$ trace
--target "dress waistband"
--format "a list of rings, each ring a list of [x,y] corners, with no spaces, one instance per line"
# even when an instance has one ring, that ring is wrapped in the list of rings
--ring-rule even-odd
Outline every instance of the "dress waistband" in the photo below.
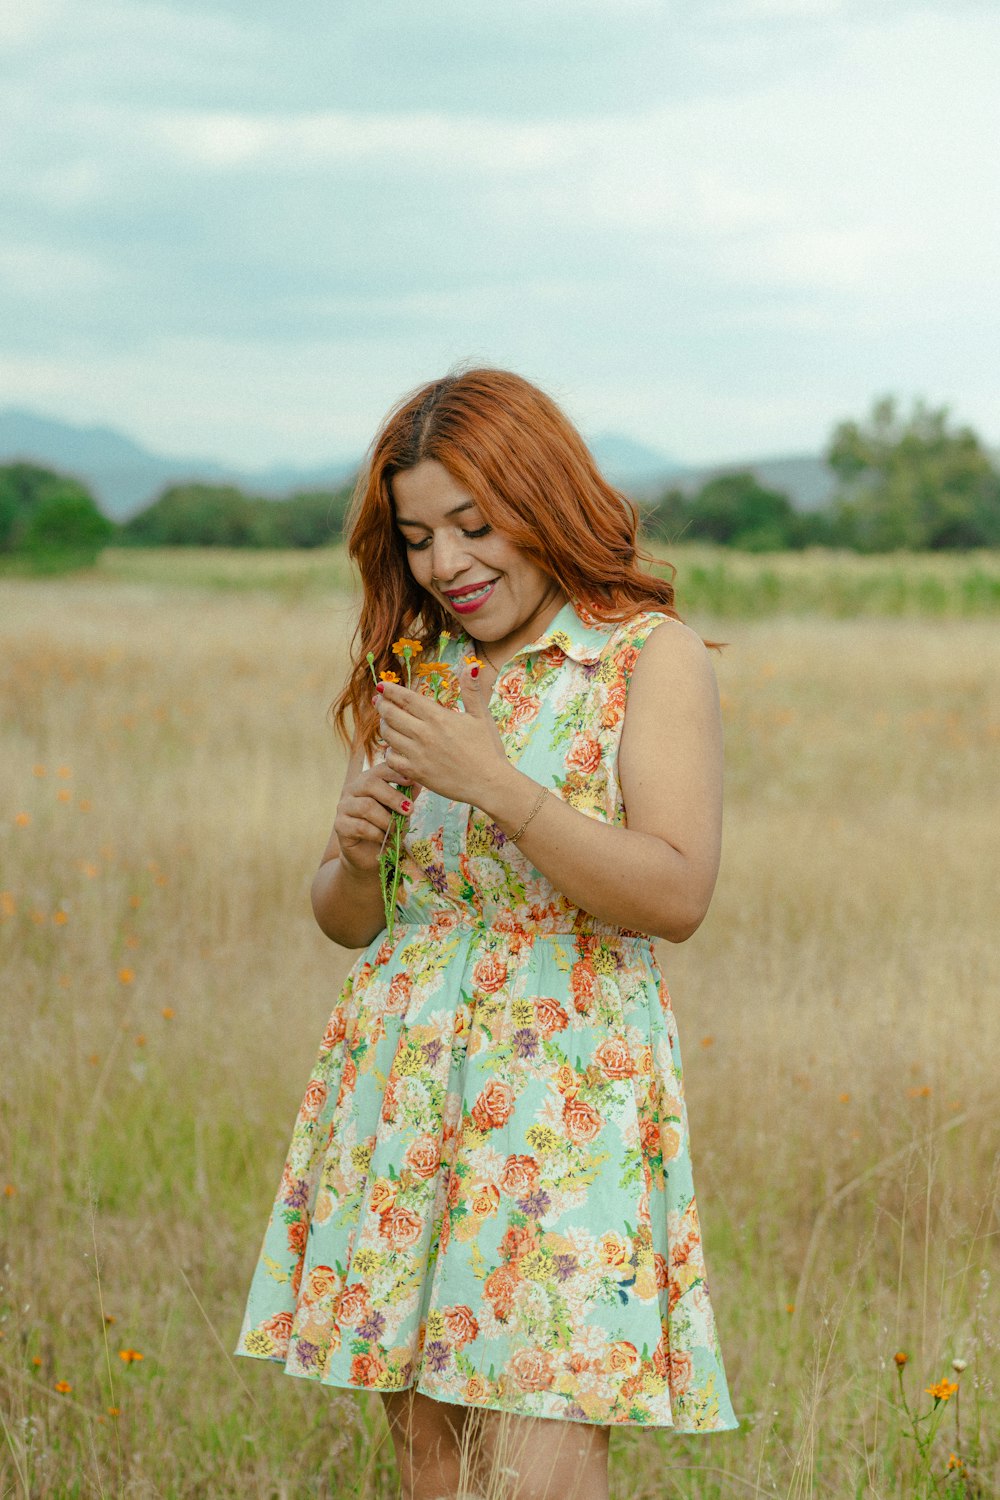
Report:
[[[488,935],[502,942],[511,941],[521,944],[534,942],[541,938],[560,938],[591,943],[639,943],[652,948],[654,940],[647,934],[634,930],[607,927],[558,924],[553,920],[519,924],[508,918],[494,919],[469,917],[446,908],[419,920],[399,916],[395,923],[395,933],[410,935],[422,931],[435,931],[435,935],[443,937],[451,933],[466,932],[470,936]]]

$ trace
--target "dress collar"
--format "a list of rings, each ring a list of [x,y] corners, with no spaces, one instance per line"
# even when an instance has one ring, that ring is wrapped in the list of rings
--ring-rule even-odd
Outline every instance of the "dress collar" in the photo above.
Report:
[[[615,625],[597,620],[580,604],[569,599],[561,608],[540,637],[516,650],[510,660],[541,652],[551,647],[556,647],[572,660],[581,664],[593,663],[599,660]]]

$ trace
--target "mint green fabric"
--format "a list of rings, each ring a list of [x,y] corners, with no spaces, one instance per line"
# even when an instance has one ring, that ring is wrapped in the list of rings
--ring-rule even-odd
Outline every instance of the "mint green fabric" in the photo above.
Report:
[[[709,1294],[692,1179],[678,1037],[669,996],[649,937],[602,923],[565,900],[482,812],[425,790],[417,797],[409,826],[395,938],[382,933],[356,961],[333,1012],[304,1098],[252,1281],[237,1353],[280,1362],[287,1373],[333,1386],[386,1391],[414,1386],[435,1399],[549,1418],[715,1432],[735,1427]],[[587,816],[618,825],[626,820],[615,767],[630,676],[650,630],[677,627],[664,615],[647,611],[622,625],[606,625],[567,603],[540,640],[518,652],[497,678],[490,705],[510,760]],[[447,644],[447,659],[457,665],[470,645],[464,636]]]

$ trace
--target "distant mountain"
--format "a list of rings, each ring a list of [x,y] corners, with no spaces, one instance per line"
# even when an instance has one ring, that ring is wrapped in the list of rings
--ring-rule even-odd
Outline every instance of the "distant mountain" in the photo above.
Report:
[[[658,484],[665,478],[683,470],[684,466],[677,461],[620,433],[603,433],[588,441],[588,445],[604,475],[612,485],[625,489],[648,484]]]
[[[210,459],[171,457],[149,451],[121,432],[105,426],[78,426],[22,409],[0,410],[0,463],[24,459],[74,475],[87,484],[105,513],[119,520],[148,505],[167,485],[195,481],[234,485],[251,494],[276,496],[299,490],[338,488],[352,477],[361,460],[341,458],[313,468],[275,465],[263,470],[244,470]],[[822,508],[834,491],[834,477],[819,457],[808,455],[764,458],[693,468],[621,433],[604,432],[588,442],[608,481],[640,500],[654,500],[673,485],[690,494],[711,477],[738,469],[750,469],[762,484],[785,491],[799,510]]]
[[[21,409],[8,408],[0,412],[0,462],[29,461],[74,475],[88,486],[106,514],[120,520],[150,503],[165,486],[190,481],[231,484],[256,495],[282,495],[294,490],[336,488],[348,480],[356,469],[356,461],[340,459],[318,467],[273,466],[261,471],[244,470],[209,459],[174,457],[151,453],[117,430],[102,426],[81,427]]]

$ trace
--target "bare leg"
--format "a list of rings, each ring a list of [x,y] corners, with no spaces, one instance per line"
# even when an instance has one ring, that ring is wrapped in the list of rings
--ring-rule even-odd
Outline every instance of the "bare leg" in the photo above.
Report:
[[[608,1500],[609,1428],[559,1419],[532,1419],[494,1411],[480,1411],[469,1425],[466,1443],[474,1431],[473,1444],[478,1449],[480,1481],[484,1493],[494,1500]]]
[[[456,1500],[468,1492],[467,1463],[463,1463],[463,1431],[469,1411],[462,1406],[439,1402],[412,1390],[382,1395],[393,1441],[401,1482],[403,1500]]]

